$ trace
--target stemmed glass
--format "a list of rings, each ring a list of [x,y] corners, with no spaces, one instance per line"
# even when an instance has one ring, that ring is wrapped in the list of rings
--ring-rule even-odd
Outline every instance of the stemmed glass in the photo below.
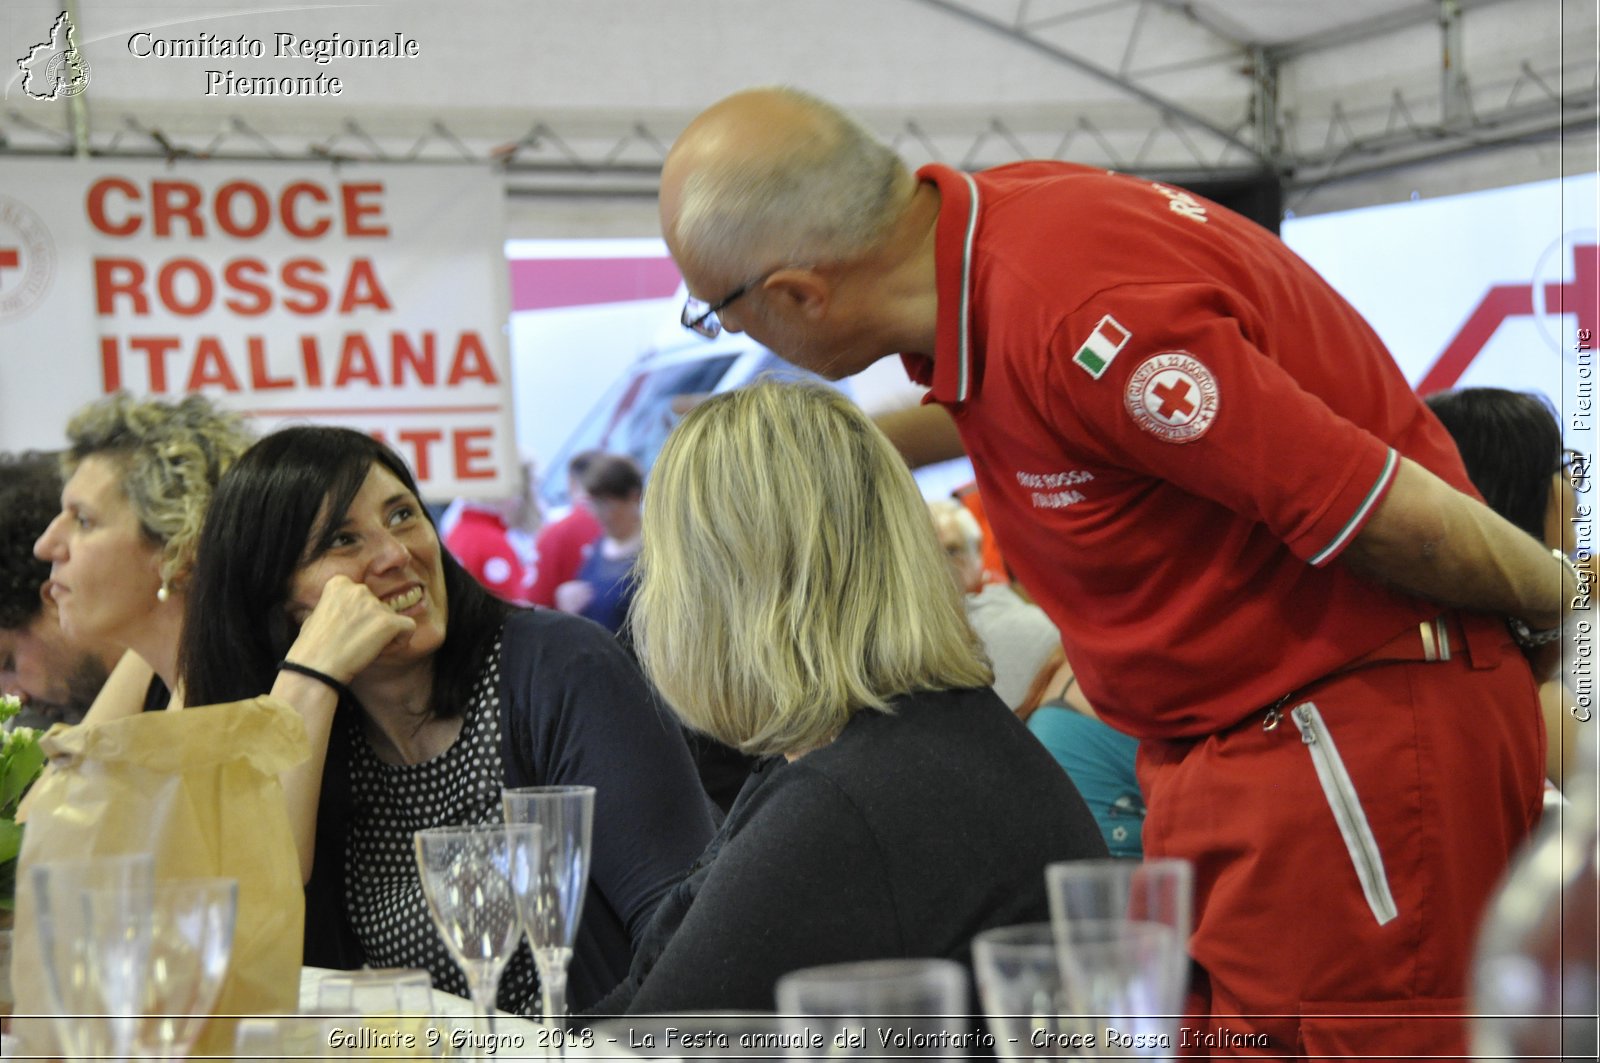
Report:
[[[501,825],[473,825],[417,830],[414,840],[422,887],[437,931],[467,980],[479,1026],[493,1041],[495,1004],[500,974],[514,951],[521,933],[514,882],[518,845],[526,851],[537,847],[537,832],[511,831]]]
[[[70,1059],[126,1059],[134,1050],[150,956],[151,907],[153,902],[153,860],[147,853],[37,865],[31,871],[47,996],[59,1038]]]
[[[154,887],[150,940],[150,964],[145,991],[144,1019],[138,1039],[141,1055],[162,1060],[186,1058],[210,1015],[228,969],[236,922],[238,882],[230,877],[163,881]]]
[[[565,1021],[567,975],[587,887],[595,790],[592,786],[541,786],[510,789],[503,791],[504,816],[508,824],[537,824],[543,828],[538,874],[529,878],[530,889],[518,893],[518,905],[541,982],[543,1022],[558,1028]]]

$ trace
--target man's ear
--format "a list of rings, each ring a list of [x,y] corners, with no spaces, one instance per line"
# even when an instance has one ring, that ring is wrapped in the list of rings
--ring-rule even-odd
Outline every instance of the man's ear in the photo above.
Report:
[[[831,285],[827,278],[813,268],[794,267],[777,271],[767,278],[763,286],[769,297],[784,303],[791,309],[796,310],[811,318],[818,318],[825,314],[831,298]]]

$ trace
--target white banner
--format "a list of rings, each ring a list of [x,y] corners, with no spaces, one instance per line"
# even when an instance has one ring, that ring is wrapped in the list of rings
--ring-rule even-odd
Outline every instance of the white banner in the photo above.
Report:
[[[61,447],[67,420],[82,405],[118,389],[159,397],[199,391],[248,416],[259,433],[294,422],[347,425],[383,438],[405,456],[430,499],[513,494],[516,459],[505,330],[508,309],[503,188],[499,179],[483,168],[460,166],[311,166],[290,164],[0,161],[0,450]]]
[[[1497,387],[1544,392],[1562,413],[1569,444],[1592,456],[1595,436],[1594,345],[1600,326],[1600,249],[1597,245],[1597,177],[1593,173],[1512,187],[1285,221],[1283,239],[1347,297],[1382,337],[1411,382],[1423,394],[1456,387]]]

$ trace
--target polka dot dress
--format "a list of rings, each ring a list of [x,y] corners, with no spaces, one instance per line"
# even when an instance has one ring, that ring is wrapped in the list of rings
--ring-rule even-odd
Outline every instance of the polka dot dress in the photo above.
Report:
[[[505,780],[500,748],[500,647],[497,639],[476,682],[459,737],[441,756],[417,765],[394,765],[379,760],[352,715],[345,724],[353,728],[351,771],[355,807],[345,857],[345,895],[354,929],[371,967],[415,967],[429,970],[436,988],[466,998],[467,982],[440,938],[429,915],[418,872],[413,839],[415,830],[432,827],[503,822],[501,793]],[[520,1014],[536,1014],[537,980],[529,948],[523,940],[501,976],[497,1003],[500,1010]]]

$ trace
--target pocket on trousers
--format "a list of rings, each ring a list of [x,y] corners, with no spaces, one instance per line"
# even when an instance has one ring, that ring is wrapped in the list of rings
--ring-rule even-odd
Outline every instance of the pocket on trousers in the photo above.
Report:
[[[1390,888],[1382,857],[1359,797],[1333,738],[1314,702],[1305,702],[1293,708],[1290,713],[1310,754],[1318,779],[1342,837],[1368,904],[1380,927],[1397,917],[1398,909]]]

